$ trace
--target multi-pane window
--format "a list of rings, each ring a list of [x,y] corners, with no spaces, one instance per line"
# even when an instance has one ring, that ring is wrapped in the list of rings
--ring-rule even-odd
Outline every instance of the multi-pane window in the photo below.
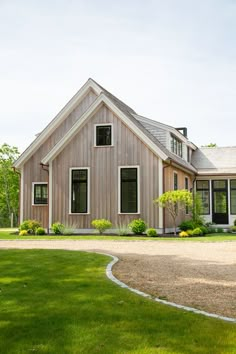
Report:
[[[171,151],[175,154],[181,157],[183,156],[183,151],[182,142],[177,138],[173,135],[171,135]]]
[[[96,125],[96,146],[107,146],[112,145],[112,125]]]
[[[196,191],[199,198],[201,202],[202,212],[203,215],[206,215],[210,213],[210,196],[209,185],[209,181],[205,180],[197,181],[196,182]]]
[[[71,171],[71,213],[88,213],[88,169],[74,169],[72,170]]]
[[[138,211],[138,169],[136,168],[120,168],[120,212],[123,213],[137,213]]]
[[[230,208],[231,210],[231,214],[236,214],[236,180],[230,180],[230,198],[231,208]]]
[[[47,183],[34,183],[33,186],[33,204],[36,205],[43,205],[48,204],[48,187]]]
[[[174,172],[174,184],[173,182],[174,186],[173,184],[174,190],[178,190],[178,174]]]
[[[188,192],[189,188],[189,181],[188,177],[185,177],[185,190],[187,190]],[[190,207],[186,206],[186,211],[185,209],[186,214],[189,214],[189,208]]]

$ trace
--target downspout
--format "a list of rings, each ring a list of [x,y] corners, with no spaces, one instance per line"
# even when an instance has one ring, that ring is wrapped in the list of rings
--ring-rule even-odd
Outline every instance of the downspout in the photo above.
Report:
[[[17,221],[19,225],[20,216],[20,212],[21,198],[21,177],[22,177],[20,172],[16,169],[17,168],[13,166],[12,168],[13,168],[14,173],[16,173],[20,176],[19,181],[19,190],[20,194],[19,192],[20,199],[19,197],[18,212],[18,216]]]
[[[165,169],[172,166],[172,161],[170,158],[170,163],[167,165],[163,166],[163,193],[165,193]],[[165,215],[165,210],[163,210],[163,234],[165,234],[165,224],[166,220]]]
[[[49,194],[49,165],[46,165],[42,163],[40,163],[42,170],[47,172],[48,176],[48,196]],[[48,222],[47,233],[49,234],[50,229],[50,225],[48,224],[50,224],[49,219],[49,197],[48,200],[48,207],[47,205],[48,211]]]

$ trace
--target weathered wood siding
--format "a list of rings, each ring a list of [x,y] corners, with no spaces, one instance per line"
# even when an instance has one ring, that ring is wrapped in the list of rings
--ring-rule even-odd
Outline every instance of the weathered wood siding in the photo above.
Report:
[[[164,188],[165,188],[164,192],[169,191],[174,189],[174,173],[177,173],[178,177],[178,189],[185,189],[185,177],[188,177],[189,183],[189,189],[192,188],[193,182],[193,176],[189,174],[186,172],[184,172],[176,167],[170,165],[166,168],[164,168]],[[165,212],[165,227],[168,228],[173,228],[173,222],[170,216],[167,211],[163,211]],[[186,215],[184,211],[183,213],[181,213],[177,219],[177,225],[179,225],[181,221],[185,219],[190,217],[190,215]]]
[[[64,135],[72,126],[82,115],[96,98],[96,95],[91,89],[88,93],[78,105],[60,125],[51,135],[47,140],[37,151],[25,164],[23,168],[24,183],[23,216],[23,220],[30,219],[34,219],[41,220],[44,227],[48,227],[48,206],[32,206],[32,182],[48,182],[48,175],[47,171],[43,170],[40,164],[41,160]]]
[[[159,227],[158,214],[158,209],[153,204],[153,199],[158,196],[159,173],[163,173],[158,168],[158,157],[153,154],[150,150],[127,126],[104,105],[99,110],[84,126],[73,139],[55,159],[52,165],[52,178],[53,182],[52,193],[53,197],[52,214],[52,222],[59,221],[68,225],[72,225],[77,228],[91,228],[91,221],[96,218],[105,218],[110,219],[114,226],[119,223],[127,223],[132,219],[140,217],[147,221],[150,227]],[[131,166],[134,165],[140,165],[140,214],[124,215],[118,215],[118,166]],[[72,167],[90,167],[90,215],[69,215],[69,169]],[[100,123],[113,123],[113,128],[114,146],[104,147],[94,147],[94,125]]]

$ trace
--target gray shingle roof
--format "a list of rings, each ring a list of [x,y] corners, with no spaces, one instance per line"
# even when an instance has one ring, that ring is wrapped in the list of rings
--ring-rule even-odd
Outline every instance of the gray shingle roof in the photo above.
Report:
[[[150,120],[150,124],[149,126],[137,118],[138,116],[136,112],[131,108],[112,94],[101,86],[97,82],[93,80],[103,91],[104,94],[123,112],[141,131],[152,141],[159,147],[168,158],[166,159],[172,160],[178,164],[179,165],[191,171],[196,173],[197,172],[195,168],[189,163],[183,159],[172,153],[162,144],[158,138],[158,133],[157,130],[159,129],[151,124],[155,121]]]
[[[236,174],[236,146],[232,147],[204,147],[200,148],[193,152],[192,163],[197,170],[199,174]]]

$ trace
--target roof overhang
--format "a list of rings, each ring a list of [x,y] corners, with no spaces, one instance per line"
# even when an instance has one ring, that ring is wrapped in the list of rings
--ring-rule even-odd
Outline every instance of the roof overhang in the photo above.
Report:
[[[117,116],[118,116],[125,125],[129,127],[129,129],[135,133],[135,135],[139,137],[142,142],[146,145],[159,157],[163,160],[168,159],[168,156],[149,138],[147,136],[142,130],[138,128],[136,124],[135,124],[102,92],[97,98],[90,106],[87,110],[80,118],[65,135],[52,149],[41,161],[43,164],[47,164],[51,161],[53,161],[56,157],[64,148],[74,137],[85,124],[89,118],[95,114],[100,108],[104,104]]]
[[[21,168],[24,164],[34,153],[49,137],[62,122],[76,107],[82,100],[91,88],[99,96],[102,90],[92,79],[88,79],[88,80],[81,88],[64,107],[56,116],[46,127],[36,138],[31,144],[20,156],[14,163],[13,166],[16,168]]]

